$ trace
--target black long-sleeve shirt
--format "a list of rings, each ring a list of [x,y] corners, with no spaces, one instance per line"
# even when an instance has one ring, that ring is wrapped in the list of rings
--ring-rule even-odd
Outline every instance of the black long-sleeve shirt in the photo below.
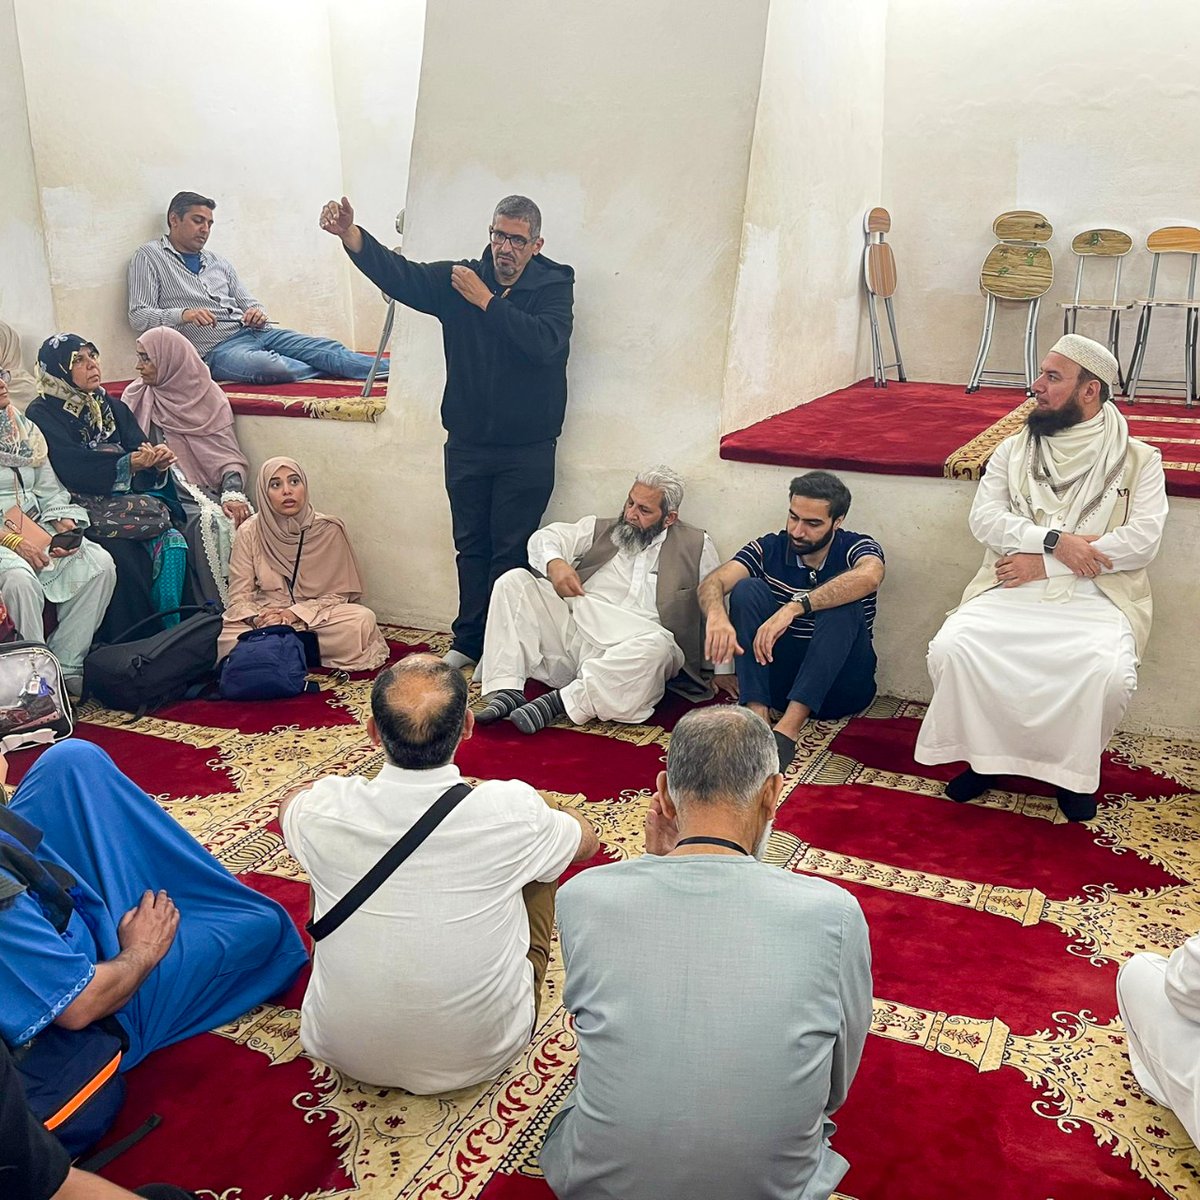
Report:
[[[441,409],[442,423],[454,443],[487,446],[525,445],[557,438],[561,432],[567,398],[566,368],[572,324],[574,271],[541,255],[532,256],[514,286],[506,290],[496,279],[490,247],[479,261],[415,263],[384,247],[363,229],[363,250],[349,257],[362,272],[398,303],[438,318],[442,325],[447,374]],[[451,286],[451,267],[462,264],[474,270],[495,295],[485,311],[470,303]]]

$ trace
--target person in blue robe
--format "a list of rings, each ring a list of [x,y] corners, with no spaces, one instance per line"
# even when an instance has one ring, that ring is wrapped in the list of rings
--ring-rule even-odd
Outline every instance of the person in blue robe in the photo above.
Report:
[[[153,1051],[236,1018],[287,988],[308,959],[295,925],[281,906],[241,883],[93,744],[71,740],[50,747],[30,770],[7,807],[0,807],[0,1037],[13,1048],[25,1043],[53,1022],[76,1029],[82,1011],[91,1020],[115,1013],[131,1042],[120,1067],[126,1071]],[[160,919],[158,961],[119,1006],[104,1013],[103,995],[113,996],[113,971],[97,967],[117,961],[129,939],[128,913],[161,903],[174,907],[169,927]]]

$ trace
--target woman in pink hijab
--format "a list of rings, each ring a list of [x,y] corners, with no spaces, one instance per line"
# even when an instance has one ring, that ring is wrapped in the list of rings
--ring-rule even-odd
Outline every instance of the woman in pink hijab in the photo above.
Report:
[[[142,428],[157,442],[164,442],[177,456],[173,470],[188,520],[185,532],[199,576],[193,582],[202,599],[227,599],[227,581],[234,529],[252,513],[245,490],[250,468],[234,434],[233,413],[226,394],[217,386],[192,344],[176,330],[158,326],[142,334],[137,341],[137,372],[140,378],[126,389],[122,397]]]
[[[315,511],[308,499],[307,476],[294,459],[280,456],[267,460],[259,470],[256,493],[258,511],[238,528],[230,564],[229,596],[218,646],[218,661],[228,654],[240,635],[256,627],[287,624],[299,630],[312,629],[318,638],[322,665],[350,671],[375,669],[387,661],[388,649],[373,612],[360,603],[363,587],[357,561],[341,520]]]

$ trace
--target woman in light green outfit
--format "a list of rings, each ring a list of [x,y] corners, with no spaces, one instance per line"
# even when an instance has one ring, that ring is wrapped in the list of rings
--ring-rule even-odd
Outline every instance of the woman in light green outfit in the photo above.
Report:
[[[39,547],[17,530],[28,527],[21,514],[50,535],[82,529],[89,523],[85,509],[73,503],[49,463],[46,442],[39,429],[11,404],[5,373],[0,370],[0,593],[20,636],[29,641],[44,641],[43,609],[46,599],[57,606],[58,625],[47,643],[61,664],[65,684],[73,699],[81,693],[83,659],[102,620],[115,587],[116,575],[113,559],[101,546],[85,539],[75,548]]]

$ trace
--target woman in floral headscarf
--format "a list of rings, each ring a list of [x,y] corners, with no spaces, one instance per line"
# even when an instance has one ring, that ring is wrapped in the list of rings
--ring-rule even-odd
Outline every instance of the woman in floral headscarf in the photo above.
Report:
[[[74,699],[81,695],[83,660],[112,597],[116,575],[112,559],[99,545],[86,541],[65,548],[38,544],[58,533],[69,534],[87,525],[87,513],[72,501],[48,461],[46,442],[39,430],[12,404],[6,381],[0,376],[0,569],[0,594],[22,639],[44,641],[43,611],[46,599],[57,605],[57,625],[47,644],[59,659],[66,688]]]
[[[115,560],[118,584],[98,638],[111,641],[137,622],[180,606],[187,570],[187,544],[177,527],[185,520],[169,471],[175,455],[164,445],[152,446],[125,405],[113,404],[101,385],[100,356],[96,345],[75,334],[58,334],[44,342],[38,353],[38,394],[26,414],[45,436],[51,462],[58,476],[89,515],[87,536],[102,543]],[[179,617],[170,617],[163,624],[173,624]],[[153,626],[141,629],[142,634],[153,632]]]

